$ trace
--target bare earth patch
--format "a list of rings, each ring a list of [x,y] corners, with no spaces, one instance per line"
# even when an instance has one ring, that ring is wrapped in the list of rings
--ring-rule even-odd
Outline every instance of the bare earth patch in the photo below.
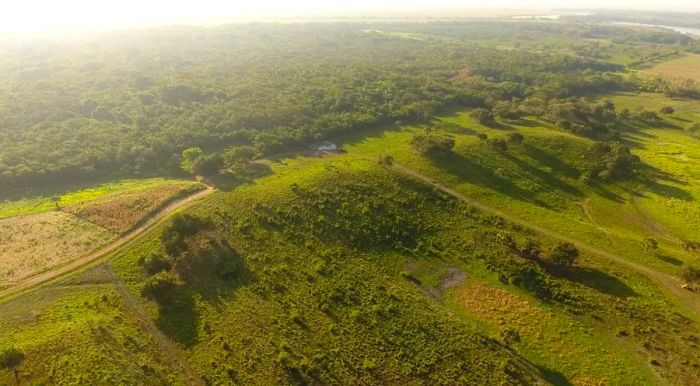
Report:
[[[0,287],[11,281],[19,280],[40,271],[53,267],[62,263],[82,256],[105,245],[115,238],[115,234],[101,227],[67,213],[56,211],[4,219],[0,219]]]
[[[65,206],[62,210],[119,234],[123,234],[134,228],[143,219],[157,211],[170,202],[187,194],[202,189],[203,185],[182,184],[177,183],[173,184],[166,184],[152,188],[137,191],[105,196],[97,200]]]

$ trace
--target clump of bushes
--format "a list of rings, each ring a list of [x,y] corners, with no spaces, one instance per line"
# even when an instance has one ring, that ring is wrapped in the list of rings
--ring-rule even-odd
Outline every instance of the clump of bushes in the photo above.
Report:
[[[610,181],[627,179],[632,177],[641,164],[639,157],[631,153],[630,149],[618,142],[596,142],[589,147],[587,154],[590,165],[585,174],[593,178],[597,178],[605,182]]]
[[[577,261],[579,254],[579,252],[575,245],[569,242],[561,242],[554,247],[550,252],[549,258],[553,262],[559,265],[566,266],[570,266],[574,265]]]
[[[443,156],[448,154],[453,150],[455,143],[454,139],[440,136],[430,135],[415,135],[411,141],[411,145],[416,152],[424,156],[428,156],[432,157],[439,156]]]

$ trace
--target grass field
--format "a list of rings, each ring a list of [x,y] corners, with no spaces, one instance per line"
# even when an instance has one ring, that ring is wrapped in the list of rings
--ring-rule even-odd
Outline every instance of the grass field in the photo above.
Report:
[[[19,370],[20,383],[25,384],[185,384],[180,371],[174,367],[152,336],[144,329],[140,322],[128,308],[125,301],[105,274],[98,270],[84,273],[77,277],[37,291],[12,301],[0,303],[0,346],[5,347],[11,345],[21,348],[26,357]],[[11,371],[0,371],[0,385],[16,384]]]
[[[134,227],[154,212],[181,196],[203,188],[201,184],[189,181],[151,179],[140,181],[134,180],[108,184],[62,195],[58,211],[52,198],[40,197],[0,203],[0,287],[41,271],[46,270],[86,255],[98,249]]]
[[[140,220],[172,201],[203,188],[203,185],[189,182],[177,181],[160,181],[151,188],[150,184],[141,185],[134,189],[126,189],[121,192],[115,192],[102,195],[92,200],[82,201],[62,206],[62,210],[114,232],[125,233],[138,224]]]
[[[692,54],[668,61],[662,62],[650,68],[644,70],[643,73],[651,74],[664,77],[675,78],[686,78],[700,81],[700,54]]]
[[[66,213],[58,211],[54,211],[30,215],[0,219],[0,286],[5,285],[10,281],[16,281],[35,273],[87,254],[104,245],[115,238],[115,234],[101,227]]]
[[[628,259],[671,274],[698,258],[680,250],[676,239],[693,236],[697,207],[697,141],[681,129],[698,118],[696,107],[690,101],[670,100],[655,94],[622,94],[609,96],[620,109],[671,105],[677,110],[652,127],[625,127],[622,139],[650,166],[665,173],[652,183],[584,184],[579,177],[590,140],[573,136],[534,119],[483,126],[462,111],[435,118],[437,133],[455,138],[455,152],[442,159],[428,160],[411,150],[410,139],[424,129],[408,125],[339,140],[349,154],[324,158],[297,157],[268,163],[272,174],[228,192],[220,192],[187,212],[212,222],[207,234],[221,238],[244,263],[234,280],[211,276],[179,281],[171,304],[159,305],[140,296],[149,275],[138,262],[142,257],[165,253],[160,237],[163,224],[118,254],[111,265],[130,292],[121,299],[137,299],[147,319],[181,349],[195,372],[209,383],[347,383],[380,384],[530,383],[540,377],[556,385],[699,384],[700,366],[696,353],[700,330],[691,313],[663,291],[655,281],[619,263],[584,252],[574,267],[555,266],[547,260],[555,241],[498,217],[487,215],[423,183],[376,164],[378,154],[391,154],[395,160],[471,197],[536,224],[620,254]],[[108,283],[98,275],[76,281],[101,284],[85,290],[107,295],[105,304],[80,296],[59,305],[79,313],[85,306],[94,311],[84,313],[95,331],[105,327],[116,340],[125,335],[144,340],[144,346],[108,346],[118,360],[132,356],[134,347],[142,347],[143,374],[131,366],[126,373],[145,381],[166,383],[163,372],[179,373],[158,359],[157,334],[144,330],[114,297],[114,277]],[[105,356],[94,343],[103,337],[82,338],[66,333],[64,339],[88,346],[84,354],[62,346],[42,357],[43,346],[57,343],[25,337],[57,329],[50,323],[36,325],[23,309],[4,304],[6,324],[0,316],[0,335],[16,324],[21,327],[7,336],[29,354],[21,374],[30,382],[72,380],[56,369],[66,357],[91,365]],[[503,153],[492,150],[476,137],[477,132],[501,138],[514,130],[524,134],[524,141]],[[90,371],[87,366],[70,368],[85,375],[84,381],[120,382],[110,368]],[[539,243],[542,253],[541,260],[525,259],[516,252],[528,241]],[[639,240],[650,235],[659,238],[660,250],[646,253]],[[17,302],[42,304],[39,298],[21,297]],[[503,335],[515,331],[520,339],[508,343]],[[127,319],[128,333],[111,320]],[[64,312],[57,320],[71,320]]]

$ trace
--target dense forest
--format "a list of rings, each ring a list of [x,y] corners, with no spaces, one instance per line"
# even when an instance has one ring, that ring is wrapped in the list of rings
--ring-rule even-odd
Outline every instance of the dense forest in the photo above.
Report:
[[[100,34],[69,42],[55,40],[2,46],[0,73],[0,186],[15,188],[89,179],[97,175],[137,175],[179,172],[182,150],[200,146],[206,153],[244,144],[255,148],[258,154],[271,154],[340,134],[401,120],[405,122],[425,119],[438,109],[453,106],[482,107],[506,118],[527,115],[547,116],[582,135],[612,138],[610,120],[601,115],[605,111],[573,98],[612,90],[640,88],[640,80],[626,76],[624,66],[591,55],[529,49],[485,47],[473,39],[489,31],[496,38],[511,34],[522,40],[556,33],[574,40],[583,37],[652,42],[679,50],[692,49],[693,42],[687,36],[668,32],[651,32],[618,27],[575,24],[486,22],[472,23],[448,22],[416,24],[334,24],[280,25],[256,24],[203,28],[177,27]],[[646,88],[668,88],[667,84],[646,84]],[[695,91],[694,83],[680,86]],[[563,105],[577,111],[561,112]]]

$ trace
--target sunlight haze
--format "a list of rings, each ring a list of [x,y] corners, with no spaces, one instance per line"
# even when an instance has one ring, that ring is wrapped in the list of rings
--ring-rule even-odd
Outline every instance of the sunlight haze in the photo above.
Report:
[[[99,28],[139,27],[169,24],[198,24],[285,17],[398,16],[402,17],[417,15],[439,17],[479,17],[511,14],[515,10],[561,8],[626,8],[681,11],[696,11],[700,9],[696,2],[688,0],[674,0],[662,2],[643,0],[618,0],[614,1],[592,0],[563,1],[539,0],[525,2],[513,0],[473,1],[440,0],[436,1],[418,0],[392,0],[379,2],[367,0],[329,2],[316,0],[292,1],[269,0],[255,1],[229,1],[203,0],[199,1],[133,0],[110,0],[102,1],[78,0],[29,0],[20,2],[8,2],[0,8],[0,31],[15,33],[82,30]]]

